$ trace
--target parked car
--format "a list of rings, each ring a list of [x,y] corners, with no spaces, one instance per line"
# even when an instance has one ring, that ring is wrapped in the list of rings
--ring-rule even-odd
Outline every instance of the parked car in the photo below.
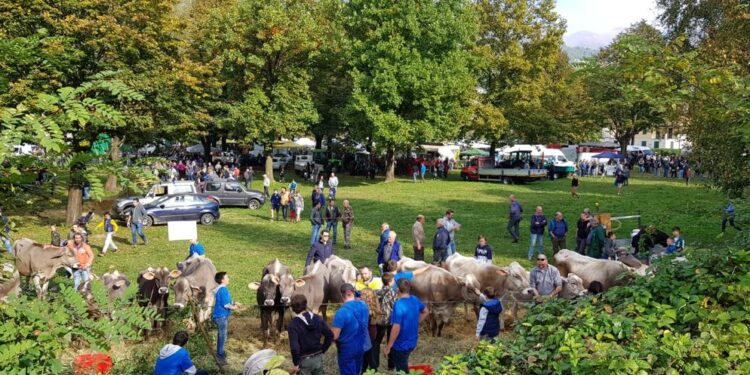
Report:
[[[164,196],[145,205],[144,206],[147,214],[143,220],[143,226],[150,226],[156,224],[163,224],[172,221],[198,221],[204,225],[210,225],[220,218],[219,204],[209,196],[198,194],[176,194]]]
[[[296,156],[295,159],[294,165],[294,169],[299,172],[303,172],[305,171],[308,164],[313,161],[313,158],[311,154],[302,154]]]
[[[265,197],[262,192],[255,190],[248,190],[239,182],[234,180],[220,179],[214,179],[206,183],[205,189],[205,193],[210,195],[210,199],[216,199],[221,206],[243,206],[253,210],[260,208],[265,203]]]
[[[116,218],[123,218],[133,209],[133,200],[138,197],[141,204],[147,204],[160,198],[166,195],[189,193],[197,193],[197,189],[195,185],[192,181],[177,181],[175,182],[165,182],[154,184],[148,192],[143,197],[135,196],[124,197],[116,200],[111,213]]]
[[[273,164],[273,169],[280,169],[282,165],[284,166],[288,164],[292,159],[291,155],[290,155],[286,153],[277,153],[272,156]]]

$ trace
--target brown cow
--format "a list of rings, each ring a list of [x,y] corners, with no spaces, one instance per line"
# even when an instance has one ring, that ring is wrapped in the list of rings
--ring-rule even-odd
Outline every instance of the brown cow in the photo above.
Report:
[[[155,268],[150,267],[140,273],[137,279],[138,290],[137,294],[137,298],[141,306],[147,306],[156,310],[161,317],[163,323],[166,319],[168,302],[169,288],[169,284],[172,279],[180,275],[180,271],[174,270],[170,272],[166,267]],[[159,328],[160,322],[156,321],[153,323],[154,328]]]
[[[295,280],[295,287],[293,295],[302,295],[306,296],[308,309],[316,314],[320,314],[325,298],[326,280],[328,276],[328,271],[327,266],[319,261],[315,262],[305,268],[305,275]]]
[[[445,269],[430,265],[426,270],[413,275],[411,293],[419,298],[423,303],[429,307],[431,332],[433,336],[441,336],[443,326],[448,322],[458,303],[465,302],[474,304],[481,303],[481,297],[479,289],[479,283],[471,274],[464,278],[457,277]]]
[[[13,253],[16,259],[16,266],[21,276],[29,277],[33,280],[38,298],[45,298],[47,293],[48,285],[49,281],[54,277],[57,270],[64,267],[77,268],[78,262],[73,251],[66,247],[45,246],[27,238],[22,238],[14,242],[13,247]]]
[[[488,287],[493,287],[497,296],[502,296],[507,292],[513,293],[522,291],[529,287],[525,269],[516,262],[511,263],[508,267],[500,267],[490,264],[478,264],[474,258],[468,257],[455,253],[446,260],[446,268],[453,274],[459,277],[466,277],[471,274],[476,278],[480,285],[480,289],[483,290]]]
[[[275,259],[264,268],[262,277],[260,282],[251,282],[248,286],[251,290],[255,290],[257,302],[259,306],[261,319],[261,328],[263,333],[264,348],[271,334],[270,328],[273,322],[273,313],[277,312],[276,329],[277,336],[281,332],[283,325],[283,321],[285,306],[289,304],[294,291],[295,280],[289,268],[277,259]]]
[[[182,269],[181,274],[177,276],[173,289],[175,293],[175,302],[174,306],[178,308],[183,308],[188,305],[191,301],[196,301],[199,307],[198,316],[199,322],[203,322],[210,319],[212,313],[215,300],[214,292],[218,286],[214,278],[217,272],[215,267],[210,259],[203,257],[193,257],[181,263],[182,267],[178,263],[178,268]]]
[[[12,263],[4,263],[2,266],[0,276],[0,302],[7,302],[7,297],[11,295],[17,296],[21,293],[20,282],[20,273]]]
[[[130,286],[130,282],[127,276],[119,271],[115,270],[116,271],[106,273],[102,275],[101,279],[107,291],[109,301],[111,302],[123,296],[126,289]]]

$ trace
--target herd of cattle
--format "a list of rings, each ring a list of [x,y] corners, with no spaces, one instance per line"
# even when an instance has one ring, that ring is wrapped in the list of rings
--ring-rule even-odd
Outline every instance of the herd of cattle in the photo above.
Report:
[[[413,275],[411,292],[430,307],[430,330],[433,335],[440,335],[443,327],[449,320],[458,304],[464,303],[476,305],[482,302],[481,290],[491,286],[507,305],[531,301],[532,297],[529,288],[529,272],[516,262],[504,267],[488,264],[479,264],[472,258],[456,254],[447,259],[444,268],[407,258],[399,261],[399,271],[410,271],[427,268]],[[284,312],[294,294],[306,295],[309,309],[326,317],[327,305],[342,303],[340,288],[343,283],[355,284],[359,272],[352,262],[333,255],[323,263],[318,261],[306,267],[302,276],[295,279],[289,267],[275,259],[264,268],[259,282],[251,282],[247,287],[256,291],[264,342],[270,337],[274,312],[276,316],[276,332],[282,332]],[[142,304],[156,309],[161,316],[166,319],[170,289],[174,292],[174,308],[183,308],[191,304],[199,309],[197,315],[201,322],[209,319],[214,305],[213,290],[218,286],[214,280],[216,268],[210,259],[197,256],[178,263],[176,269],[150,267],[140,272],[137,278],[137,297]],[[19,239],[13,245],[14,264],[3,264],[3,276],[0,280],[0,300],[4,300],[8,295],[20,293],[21,275],[30,278],[40,298],[45,298],[50,280],[60,268],[75,269],[78,265],[72,250],[39,244],[29,239]],[[597,280],[605,289],[626,283],[636,275],[644,275],[646,267],[634,258],[625,258],[620,261],[594,259],[568,250],[563,250],[554,255],[555,264],[563,278],[562,298],[571,299],[586,294],[589,284]],[[121,297],[131,283],[125,274],[115,271],[104,274],[98,279],[105,287],[111,300]],[[90,282],[81,287],[82,293],[90,289]]]

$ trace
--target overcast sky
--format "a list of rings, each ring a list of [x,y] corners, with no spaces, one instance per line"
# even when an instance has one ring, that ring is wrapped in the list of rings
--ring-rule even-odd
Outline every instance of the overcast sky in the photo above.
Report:
[[[607,33],[614,29],[626,28],[639,20],[643,19],[653,24],[657,14],[655,0],[557,0],[557,11],[567,22],[567,35],[581,31],[590,31],[596,33]]]

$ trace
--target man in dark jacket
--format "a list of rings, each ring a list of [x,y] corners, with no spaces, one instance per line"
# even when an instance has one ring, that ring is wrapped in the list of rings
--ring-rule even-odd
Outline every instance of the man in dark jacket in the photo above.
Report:
[[[334,199],[329,200],[329,204],[326,208],[325,214],[326,224],[326,230],[333,233],[333,239],[332,244],[335,245],[337,240],[337,230],[339,219],[341,218],[341,214],[336,204]]]
[[[320,241],[312,245],[307,256],[305,267],[319,260],[323,263],[331,256],[333,255],[333,249],[331,244],[329,240],[329,232],[325,229],[321,234]]]
[[[581,212],[579,220],[577,222],[576,245],[576,251],[581,254],[585,254],[586,252],[587,240],[590,229],[590,217],[587,211],[585,210]]]
[[[323,374],[323,367],[322,363],[323,355],[329,348],[333,341],[333,334],[331,330],[324,320],[319,316],[307,310],[307,298],[303,295],[294,295],[291,300],[291,306],[292,310],[296,316],[292,320],[287,327],[292,358],[294,365],[293,372],[302,375],[312,375]],[[321,344],[321,337],[324,339]]]
[[[509,220],[507,227],[508,232],[510,233],[513,238],[513,243],[517,243],[519,239],[520,235],[520,231],[519,226],[522,216],[523,211],[522,207],[514,195],[510,195]]]
[[[381,233],[379,242],[378,246],[376,250],[377,256],[377,262],[379,266],[381,275],[385,270],[384,264],[388,261],[383,259],[382,254],[383,256],[383,250],[388,240],[390,233],[390,228],[388,223],[381,223]]]
[[[549,231],[551,238],[553,249],[553,254],[554,254],[563,249],[567,249],[566,242],[566,238],[568,230],[568,223],[564,220],[562,212],[557,211],[554,218],[549,224]]]
[[[543,210],[541,206],[537,206],[534,214],[531,218],[531,229],[530,227],[531,236],[530,245],[528,255],[528,259],[531,260],[534,255],[534,251],[537,250],[539,254],[543,254],[543,237],[545,229],[548,223],[546,218],[543,213]]]
[[[591,231],[590,235],[591,239],[588,248],[587,256],[597,259],[602,259],[602,250],[604,246],[606,238],[604,228],[597,219],[591,219]]]
[[[447,258],[447,250],[450,243],[450,236],[448,231],[444,227],[444,222],[442,218],[439,218],[436,223],[437,231],[433,239],[433,263],[439,264],[444,262]]]
[[[313,201],[313,208],[311,211],[310,219],[311,223],[311,245],[315,245],[319,240],[320,230],[323,223],[323,218],[321,212],[321,207],[320,202]]]

